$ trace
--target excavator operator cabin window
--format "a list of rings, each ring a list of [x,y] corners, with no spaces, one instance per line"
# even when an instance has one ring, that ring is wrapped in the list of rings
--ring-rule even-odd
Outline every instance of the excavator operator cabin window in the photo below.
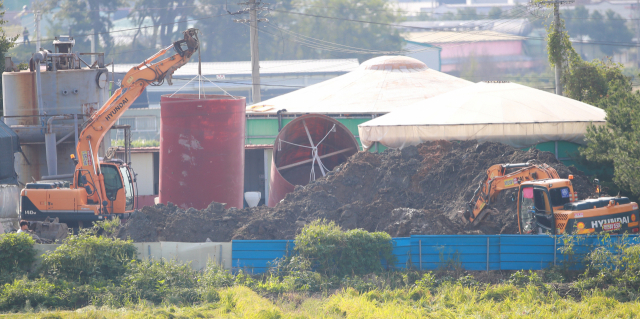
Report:
[[[523,187],[521,191],[520,213],[519,215],[521,220],[520,221],[523,234],[530,234],[535,233],[537,228],[535,222],[535,214],[536,212],[534,204],[534,196],[533,187]]]
[[[563,205],[570,202],[570,191],[568,187],[560,187],[558,188],[554,188],[549,190],[551,200],[552,207],[565,206]]]
[[[117,191],[123,187],[121,178],[117,168],[112,165],[101,165],[101,170],[104,177],[104,181],[106,194],[108,199],[112,201],[116,199]]]
[[[520,211],[520,219],[523,234],[534,234],[538,233],[538,228],[537,223],[543,226],[550,228],[551,226],[551,221],[540,215],[550,215],[552,212],[548,196],[544,189],[540,189],[532,187],[522,188],[521,194]]]
[[[124,167],[120,167],[120,171],[121,171],[124,182],[125,195],[126,199],[126,205],[125,209],[126,211],[133,210],[134,206],[134,202],[133,181],[127,167],[122,166]]]
[[[548,228],[552,228],[551,221],[543,216],[539,215],[548,215],[552,214],[552,211],[550,203],[547,192],[543,189],[534,188],[534,197],[536,209],[538,214],[539,214],[536,218],[539,224]]]

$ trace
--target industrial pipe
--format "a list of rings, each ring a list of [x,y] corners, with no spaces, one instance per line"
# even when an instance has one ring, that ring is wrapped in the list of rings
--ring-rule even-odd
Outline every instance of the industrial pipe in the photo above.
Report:
[[[36,71],[37,98],[38,108],[39,115],[44,115],[43,106],[41,81],[40,70],[41,62],[46,61],[48,52],[46,51],[40,51],[35,54],[33,58],[34,60],[34,64]]]
[[[54,131],[52,121],[57,120],[71,119],[74,118],[70,115],[51,116],[47,121],[47,130],[45,134],[45,140],[46,154],[48,174],[49,176],[53,176],[57,175],[57,146],[56,135]]]
[[[21,144],[41,144],[43,141],[43,134],[48,132],[46,130],[43,132],[42,125],[11,125],[10,128],[19,136]],[[53,129],[52,133],[55,133],[57,137],[57,143],[66,135],[70,132],[74,133],[74,125],[70,124],[57,124],[51,129]]]

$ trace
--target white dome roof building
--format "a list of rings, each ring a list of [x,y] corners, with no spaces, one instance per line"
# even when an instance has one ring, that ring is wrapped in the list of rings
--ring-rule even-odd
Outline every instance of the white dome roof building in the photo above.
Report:
[[[604,110],[576,100],[514,83],[494,83],[480,82],[433,98],[415,103],[359,125],[359,134],[364,148],[369,147],[377,142],[391,148],[399,148],[435,140],[471,140],[501,142],[517,148],[525,148],[550,141],[563,141],[584,145],[584,136],[589,125],[605,125],[606,114]]]
[[[402,56],[381,56],[365,61],[356,70],[329,80],[249,106],[246,111],[249,116],[253,115],[275,113],[279,110],[285,109],[288,114],[320,113],[325,114],[384,114],[404,106],[436,96],[449,91],[472,85],[474,83],[430,69],[423,63],[413,58]]]

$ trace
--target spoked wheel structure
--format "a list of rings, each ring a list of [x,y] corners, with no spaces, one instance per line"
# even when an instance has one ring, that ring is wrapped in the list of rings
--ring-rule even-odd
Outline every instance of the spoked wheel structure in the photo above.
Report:
[[[271,166],[271,174],[268,206],[273,207],[278,203],[290,192],[294,190],[295,185],[306,185],[310,182],[325,175],[358,151],[359,146],[354,136],[343,124],[328,116],[317,114],[308,114],[296,118],[287,124],[280,132],[276,138],[273,150],[273,160]]]

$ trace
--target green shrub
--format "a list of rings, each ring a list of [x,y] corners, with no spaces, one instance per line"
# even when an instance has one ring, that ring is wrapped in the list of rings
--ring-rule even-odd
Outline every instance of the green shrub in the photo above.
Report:
[[[198,283],[200,287],[205,289],[220,288],[229,287],[233,285],[235,280],[234,276],[230,271],[226,270],[220,265],[213,262],[208,262],[199,279],[198,278]]]
[[[135,299],[142,299],[147,300],[156,304],[163,302],[174,304],[191,304],[200,300],[199,292],[197,290],[197,273],[191,269],[189,265],[178,264],[173,261],[160,260],[162,261],[131,261],[126,267],[126,272],[121,281],[121,286],[132,295],[138,297]]]
[[[378,289],[378,285],[374,282],[362,277],[358,276],[351,277],[346,277],[342,278],[341,282],[341,286],[347,288],[351,288],[360,293],[369,292]]]
[[[604,245],[597,247],[590,252],[585,259],[587,265],[587,269],[579,278],[575,285],[580,290],[584,293],[586,290],[599,289],[607,289],[611,286],[619,287],[622,292],[621,295],[629,295],[620,299],[620,295],[616,295],[616,299],[621,300],[636,300],[635,292],[640,291],[640,244],[630,242],[625,234],[619,240],[611,238],[609,234],[600,235],[598,239],[602,241]],[[626,293],[625,291],[631,292],[631,294]]]
[[[49,282],[45,279],[39,279],[30,281],[25,278],[24,279],[16,280],[11,284],[5,284],[0,294],[0,311],[16,311],[28,306],[42,306],[47,307],[59,305],[60,299],[56,294],[55,285]]]
[[[0,235],[0,273],[8,273],[16,271],[27,271],[31,266],[35,260],[36,252],[34,248],[35,241],[32,237],[25,233],[8,233],[6,234]]]
[[[437,281],[435,275],[431,272],[427,272],[425,273],[424,273],[421,279],[416,281],[415,284],[416,286],[421,288],[432,289],[436,287],[437,287]]]
[[[110,280],[117,281],[120,276],[124,274],[125,270],[125,266],[127,262],[136,258],[136,250],[131,241],[127,241],[102,237],[97,237],[92,234],[86,232],[79,235],[70,237],[60,246],[54,251],[43,255],[43,259],[41,269],[44,274],[53,278],[87,283],[94,280]]]
[[[509,285],[494,285],[489,287],[482,293],[481,298],[483,300],[492,300],[498,302],[508,299],[514,299],[518,295],[518,290],[515,286]]]
[[[384,232],[369,232],[359,229],[344,231],[333,222],[327,222],[323,220],[318,220],[304,227],[295,240],[295,249],[298,254],[311,260],[315,269],[324,274],[330,276],[336,275],[341,277],[349,275],[360,275],[383,270],[381,259],[392,265],[396,262],[392,252],[391,236]]]
[[[519,270],[512,274],[509,279],[508,282],[518,287],[524,287],[528,285],[541,286],[543,283],[542,279],[537,273],[530,270],[529,271]]]
[[[271,263],[274,266],[269,269],[269,273],[265,278],[264,282],[267,286],[260,286],[269,290],[280,289],[284,291],[319,291],[327,289],[331,284],[329,278],[323,278],[320,273],[312,271],[311,266],[311,261],[305,257],[297,255],[293,255],[278,259]]]
[[[32,308],[56,308],[71,309],[87,305],[89,301],[89,297],[92,291],[91,287],[85,286],[76,286],[71,283],[63,281],[50,281],[45,278],[40,278],[33,280],[28,280],[25,278],[15,280],[10,284],[5,284],[3,288],[0,292],[0,311],[15,311]]]

